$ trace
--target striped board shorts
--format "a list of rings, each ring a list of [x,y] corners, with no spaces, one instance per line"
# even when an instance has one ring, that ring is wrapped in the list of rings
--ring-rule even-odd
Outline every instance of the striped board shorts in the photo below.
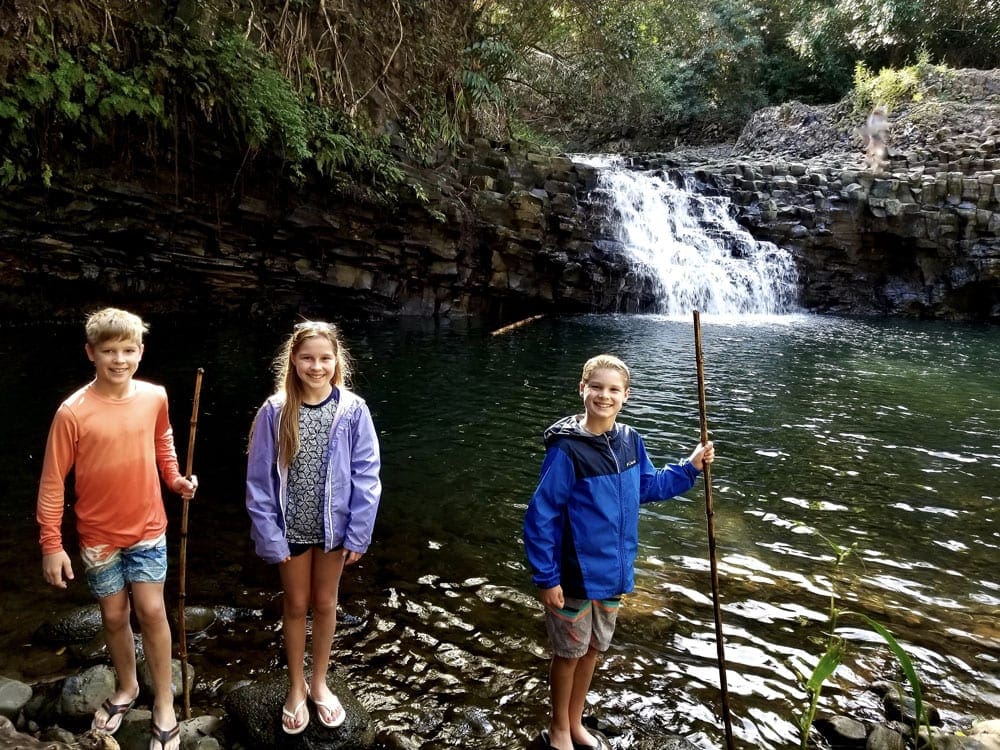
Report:
[[[564,596],[564,606],[558,609],[546,607],[546,627],[555,656],[565,658],[578,658],[584,656],[591,646],[599,652],[605,652],[609,648],[614,631],[621,598],[597,600],[579,599]]]

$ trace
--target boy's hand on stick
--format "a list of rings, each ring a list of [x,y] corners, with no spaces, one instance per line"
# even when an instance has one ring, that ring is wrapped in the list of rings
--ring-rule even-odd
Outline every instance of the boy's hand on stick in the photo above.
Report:
[[[174,482],[172,490],[186,500],[192,499],[198,487],[198,480],[195,474],[189,478],[181,476]]]
[[[706,464],[713,463],[715,454],[714,445],[711,440],[706,443],[700,443],[688,459],[691,464],[699,471],[703,471]]]
[[[56,587],[64,589],[68,587],[68,581],[73,580],[74,576],[71,561],[68,555],[63,549],[58,552],[43,555],[42,564],[44,577],[47,583]]]

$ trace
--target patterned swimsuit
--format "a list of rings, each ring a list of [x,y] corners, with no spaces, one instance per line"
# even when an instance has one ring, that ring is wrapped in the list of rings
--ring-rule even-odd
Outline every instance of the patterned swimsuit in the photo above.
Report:
[[[337,405],[336,389],[328,399],[320,404],[301,404],[299,411],[299,450],[289,467],[288,480],[288,499],[286,511],[286,539],[291,544],[324,544],[324,503],[330,433]]]

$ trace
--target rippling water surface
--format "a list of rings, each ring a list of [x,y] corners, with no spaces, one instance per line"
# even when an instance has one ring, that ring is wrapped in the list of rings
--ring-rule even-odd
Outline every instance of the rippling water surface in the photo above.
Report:
[[[1000,553],[1000,331],[992,328],[797,316],[741,321],[702,317],[709,423],[719,454],[713,469],[716,530],[731,713],[738,745],[768,748],[797,747],[796,721],[806,702],[799,676],[810,672],[822,650],[833,586],[841,609],[862,612],[889,627],[914,661],[927,697],[950,722],[1000,714]],[[580,406],[575,391],[582,362],[597,351],[615,352],[633,366],[633,393],[620,418],[640,429],[658,463],[685,457],[697,440],[699,425],[691,322],[664,317],[581,317],[541,321],[496,338],[470,325],[397,322],[346,328],[357,362],[356,387],[370,402],[382,442],[385,491],[373,548],[344,582],[344,609],[364,617],[364,625],[339,631],[335,657],[376,722],[385,747],[524,747],[547,719],[547,649],[541,615],[523,560],[519,525],[541,464],[540,430]],[[255,617],[193,637],[188,645],[199,680],[195,706],[219,701],[227,683],[282,667],[277,573],[252,556],[242,504],[245,435],[257,405],[270,391],[268,364],[287,324],[198,326],[154,320],[141,373],[168,386],[179,450],[185,452],[195,367],[206,367],[195,465],[203,486],[190,514],[188,604],[233,604],[259,611]],[[619,749],[660,732],[682,735],[704,748],[723,744],[703,490],[701,483],[685,498],[643,509],[636,592],[627,598],[613,645],[594,677],[593,712],[612,728]],[[0,583],[0,673],[34,682],[80,668],[71,656],[35,641],[31,633],[45,619],[90,600],[81,582],[64,593],[44,588],[39,568],[32,505],[48,421],[60,399],[90,375],[77,326],[0,327],[5,366],[0,376],[8,413],[0,426],[2,515],[8,533],[0,562],[9,574]],[[874,679],[899,677],[888,649],[857,618],[840,620],[850,650],[822,698],[821,708],[874,716],[878,701],[865,688]],[[856,549],[838,571],[834,547]],[[176,555],[177,522],[170,539]]]

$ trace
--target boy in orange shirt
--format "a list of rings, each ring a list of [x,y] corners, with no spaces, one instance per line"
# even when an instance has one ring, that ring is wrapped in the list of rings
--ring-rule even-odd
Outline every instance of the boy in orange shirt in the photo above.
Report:
[[[95,366],[95,378],[62,402],[53,420],[47,442],[37,505],[45,582],[63,589],[74,576],[70,558],[62,546],[61,531],[66,476],[75,468],[75,510],[82,560],[88,586],[98,599],[110,657],[118,678],[118,688],[95,713],[91,729],[114,735],[139,694],[133,633],[130,623],[130,597],[139,624],[154,691],[150,750],[178,750],[180,742],[171,684],[171,638],[163,594],[167,563],[165,534],[166,518],[160,487],[160,476],[171,490],[191,499],[197,487],[197,478],[180,475],[169,417],[166,391],[161,386],[133,379],[143,352],[142,336],[148,329],[140,317],[120,309],[106,308],[90,315],[86,322],[86,353]]]

